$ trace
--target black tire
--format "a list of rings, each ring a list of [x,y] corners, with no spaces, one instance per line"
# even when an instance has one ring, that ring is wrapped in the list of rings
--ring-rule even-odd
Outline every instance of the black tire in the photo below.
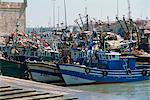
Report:
[[[132,71],[129,69],[127,69],[127,74],[130,75],[132,74]]]
[[[85,68],[85,73],[88,74],[91,72],[89,68]]]
[[[143,76],[146,76],[147,75],[147,71],[145,70],[143,70],[142,73]]]
[[[28,80],[32,80],[32,76],[30,71],[28,70],[24,72],[25,74],[25,79]]]
[[[105,76],[109,75],[108,74],[108,72],[106,71],[102,71],[102,75]]]

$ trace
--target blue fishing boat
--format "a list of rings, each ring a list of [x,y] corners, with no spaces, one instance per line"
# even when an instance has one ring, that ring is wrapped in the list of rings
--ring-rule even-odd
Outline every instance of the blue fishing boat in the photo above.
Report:
[[[104,42],[104,46],[103,50],[99,48],[99,49],[93,48],[97,45],[100,45],[93,41],[95,41],[95,35],[94,37],[95,32],[93,32],[84,36],[86,37],[90,37],[87,42],[85,38],[84,42],[85,46],[82,45],[80,49],[80,50],[72,48],[71,49],[70,51],[71,53],[70,57],[68,57],[67,56],[66,63],[59,64],[60,71],[64,80],[67,86],[68,85],[84,84],[99,83],[112,83],[131,82],[146,80],[149,80],[150,78],[150,67],[149,65],[145,66],[144,65],[140,67],[138,66],[137,68],[136,63],[136,57],[132,56],[130,52],[131,50],[132,41],[129,45],[129,54],[125,56],[122,56],[120,52],[109,51],[104,48],[106,48],[105,44],[105,40]],[[68,62],[69,58],[72,60]],[[82,42],[80,41],[78,42],[81,42],[77,44],[79,44]],[[84,47],[87,46],[87,48]]]
[[[100,83],[115,83],[128,82],[132,82],[145,80],[149,80],[150,78],[150,69],[148,68],[144,68],[144,66],[139,68],[136,67],[136,61],[135,57],[131,56],[122,57],[120,54],[121,53],[111,52],[102,52],[100,51],[96,53],[97,57],[97,61],[95,62],[91,62],[94,60],[88,61],[88,57],[83,60],[80,59],[80,63],[78,64],[61,64],[59,65],[60,69],[60,71],[63,77],[66,84],[67,85],[83,84]],[[86,61],[84,60],[86,59]]]

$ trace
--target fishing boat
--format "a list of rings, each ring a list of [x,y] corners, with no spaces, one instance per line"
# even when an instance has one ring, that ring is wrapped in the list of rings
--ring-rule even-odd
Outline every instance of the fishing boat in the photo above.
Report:
[[[30,61],[26,61],[26,64],[29,69],[30,73],[31,71],[31,76],[32,80],[40,82],[44,82],[46,83],[50,82],[54,82],[61,81],[62,80],[61,75],[58,68],[56,64],[50,62],[48,63],[49,62],[44,62]]]
[[[47,82],[45,83],[52,82],[61,81],[62,79],[61,75],[57,66],[56,61],[59,61],[59,52],[54,51],[50,48],[47,49],[49,50],[45,50],[44,53],[40,53],[45,55],[41,55],[42,60],[43,59],[42,61],[34,60],[32,61],[29,59],[25,61],[26,63],[26,65],[29,70],[31,74],[32,80],[42,82]],[[45,56],[46,58],[48,60],[45,60]],[[44,56],[44,60],[43,58]]]
[[[83,40],[86,44],[85,46],[83,45],[80,46],[80,50],[77,50],[73,48],[72,47],[70,51],[71,53],[70,57],[72,61],[68,61],[69,59],[67,58],[65,63],[59,64],[60,71],[64,80],[67,86],[68,85],[84,84],[101,83],[113,83],[128,82],[132,82],[145,80],[149,80],[150,78],[150,68],[145,66],[140,67],[136,67],[136,57],[132,56],[131,53],[126,56],[122,56],[121,53],[112,51],[111,50],[107,51],[106,49],[105,42],[104,40],[104,47],[103,49],[99,48],[97,49],[95,48],[97,44],[98,45],[96,42],[94,42],[96,38],[94,34],[97,34],[94,32],[90,32],[88,41],[84,40]],[[130,52],[131,50],[131,44],[129,44],[128,48]]]
[[[8,59],[2,56],[2,55],[1,53],[0,60],[0,70],[2,75],[7,76],[14,77],[18,78],[29,79],[29,74],[27,70],[28,70],[24,63],[22,62],[16,61],[12,59]]]
[[[136,68],[136,62],[135,57],[131,56],[126,57],[122,57],[120,53],[112,52],[97,52],[97,60],[96,64],[92,61],[94,60],[88,61],[88,58],[84,58],[87,59],[82,61],[80,58],[80,63],[76,64],[61,64],[59,65],[60,71],[64,80],[67,86],[68,85],[84,84],[101,83],[115,83],[128,82],[132,82],[145,80],[149,80],[150,78],[150,69],[148,68],[140,67],[140,69]],[[82,64],[85,63],[86,60],[86,64]]]

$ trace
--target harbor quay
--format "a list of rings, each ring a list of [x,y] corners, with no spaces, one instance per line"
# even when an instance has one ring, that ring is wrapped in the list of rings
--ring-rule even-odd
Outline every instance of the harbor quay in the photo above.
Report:
[[[23,92],[18,91],[18,93],[11,90],[10,87],[14,89],[14,91],[16,91],[18,90],[16,89],[22,89],[28,91],[35,91],[41,93],[48,93],[44,95],[48,95],[47,94],[54,96],[53,99],[45,99],[48,100],[121,100],[125,100],[127,99],[119,96],[116,96],[108,94],[109,95],[105,94],[90,92],[79,90],[69,89],[71,88],[65,87],[57,86],[49,84],[41,83],[28,80],[24,80],[10,77],[2,76],[0,76],[0,99],[2,100],[2,98],[11,98],[11,100],[31,100],[29,98],[31,97],[32,99],[32,95],[29,94],[29,96]],[[14,96],[15,94],[19,96],[17,97]],[[24,98],[26,98],[28,99],[22,99]],[[36,98],[36,96],[33,97]],[[56,98],[58,99],[55,99]]]

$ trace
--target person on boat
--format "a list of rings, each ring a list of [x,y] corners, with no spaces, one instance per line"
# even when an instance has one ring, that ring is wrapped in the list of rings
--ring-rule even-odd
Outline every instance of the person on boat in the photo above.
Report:
[[[75,52],[73,57],[73,61],[77,61],[78,57],[76,52]]]
[[[69,55],[68,54],[66,61],[67,64],[70,64],[71,63],[71,59]]]

